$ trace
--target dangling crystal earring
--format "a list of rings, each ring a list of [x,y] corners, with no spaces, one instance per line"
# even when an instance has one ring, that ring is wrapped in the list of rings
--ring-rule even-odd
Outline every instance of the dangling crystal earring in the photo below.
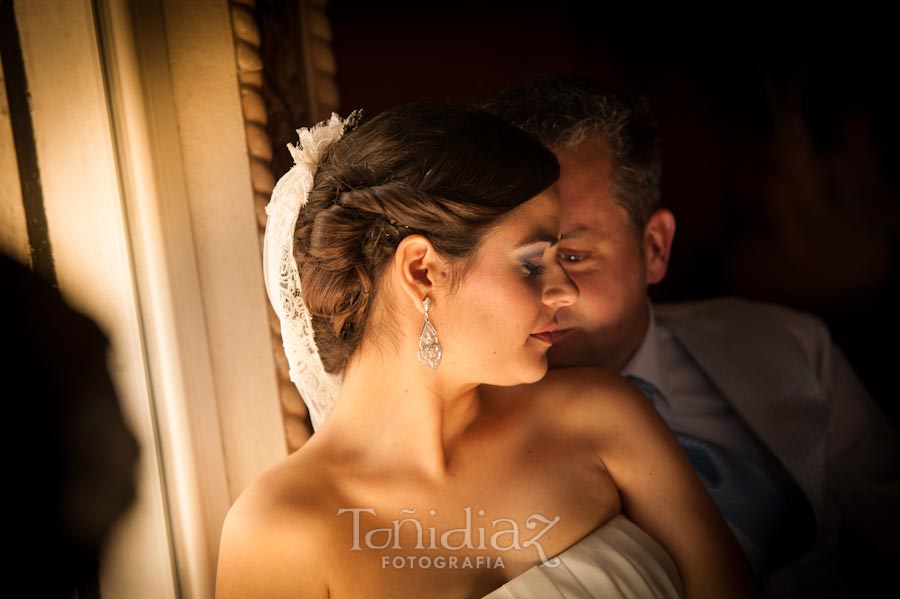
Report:
[[[431,302],[430,298],[426,297],[423,302],[423,306],[425,311],[425,318],[424,325],[419,340],[418,359],[422,365],[431,371],[435,371],[438,367],[441,361],[442,355],[442,351],[437,334],[435,329],[429,320],[429,314]]]

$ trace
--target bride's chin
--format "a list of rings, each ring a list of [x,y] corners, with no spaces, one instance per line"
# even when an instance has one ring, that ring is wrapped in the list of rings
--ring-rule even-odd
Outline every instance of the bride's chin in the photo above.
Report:
[[[521,368],[512,371],[508,370],[502,377],[495,376],[485,380],[483,383],[495,386],[508,387],[535,383],[543,379],[548,370],[548,366],[545,355],[538,363],[523,364]]]
[[[548,370],[548,363],[545,353],[540,359],[539,363],[535,365],[526,372],[523,377],[522,384],[529,384],[537,382],[543,379]]]

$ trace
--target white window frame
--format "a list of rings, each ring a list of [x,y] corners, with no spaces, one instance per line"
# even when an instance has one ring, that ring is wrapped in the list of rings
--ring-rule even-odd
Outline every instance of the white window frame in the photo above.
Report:
[[[228,4],[225,0],[72,1],[32,0],[14,3],[27,79],[49,232],[60,288],[68,300],[98,321],[112,338],[112,371],[126,418],[142,445],[137,502],[118,525],[101,563],[101,593],[110,597],[213,597],[219,534],[227,509],[251,479],[287,454],[259,260],[259,245]]]

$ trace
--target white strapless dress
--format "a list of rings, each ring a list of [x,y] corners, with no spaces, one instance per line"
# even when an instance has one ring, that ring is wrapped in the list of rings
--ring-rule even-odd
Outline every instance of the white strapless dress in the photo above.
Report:
[[[683,596],[680,577],[672,559],[658,543],[624,515],[619,514],[572,546],[556,556],[562,562],[556,567],[538,564],[482,598],[490,599],[678,599]]]

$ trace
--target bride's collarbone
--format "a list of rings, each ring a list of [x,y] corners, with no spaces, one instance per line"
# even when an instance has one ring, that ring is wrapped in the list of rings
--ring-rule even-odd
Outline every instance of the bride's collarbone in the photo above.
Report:
[[[346,527],[356,516],[359,524],[368,523],[375,527],[400,526],[406,532],[433,527],[440,531],[457,529],[466,523],[483,528],[489,540],[492,521],[511,526],[513,521],[523,532],[529,524],[536,528],[541,518],[560,518],[562,526],[557,525],[553,537],[564,531],[567,538],[583,533],[617,514],[621,508],[615,483],[603,469],[595,466],[589,458],[572,453],[568,460],[535,446],[515,458],[474,450],[463,452],[444,478],[437,480],[379,469],[373,473],[360,464],[337,464],[317,474],[322,478],[319,497],[327,497],[328,515],[342,517]],[[339,520],[332,520],[339,527]]]

